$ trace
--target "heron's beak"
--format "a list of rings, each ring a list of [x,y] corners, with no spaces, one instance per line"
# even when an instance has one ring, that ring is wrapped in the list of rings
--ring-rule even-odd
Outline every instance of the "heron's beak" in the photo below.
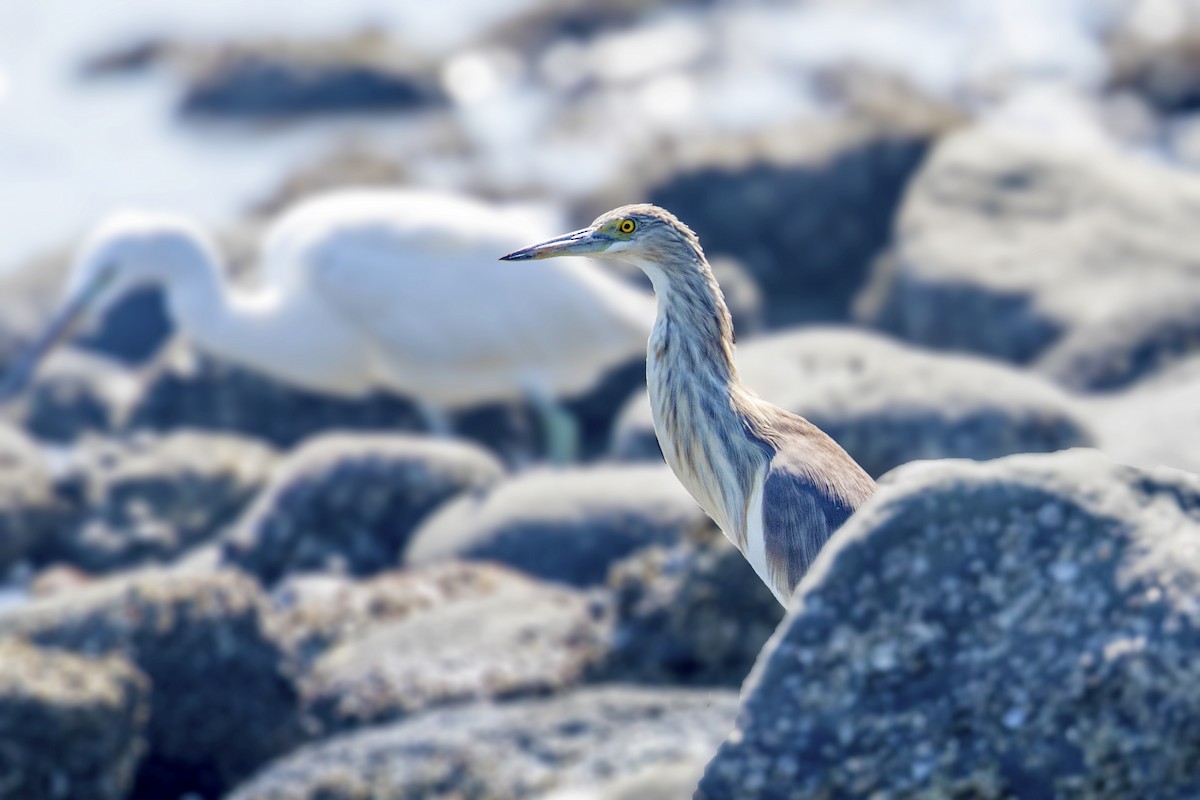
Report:
[[[69,336],[81,318],[104,288],[109,284],[114,274],[112,270],[101,270],[95,278],[72,297],[67,302],[54,316],[38,336],[23,352],[0,383],[0,404],[9,401],[25,389],[31,381],[40,362],[58,345]]]
[[[513,261],[536,260],[555,257],[595,255],[604,251],[612,244],[612,238],[591,228],[586,228],[515,251],[502,257],[501,261]]]

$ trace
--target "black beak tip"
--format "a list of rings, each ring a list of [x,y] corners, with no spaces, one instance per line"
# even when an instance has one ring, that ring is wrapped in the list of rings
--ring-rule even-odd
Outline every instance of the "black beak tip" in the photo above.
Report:
[[[501,256],[499,260],[508,262],[525,260],[526,258],[521,251],[515,251],[508,254]]]

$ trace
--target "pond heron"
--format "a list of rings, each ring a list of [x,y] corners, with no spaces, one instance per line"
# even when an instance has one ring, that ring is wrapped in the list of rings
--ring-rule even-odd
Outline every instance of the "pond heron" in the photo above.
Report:
[[[696,235],[669,212],[651,205],[631,205],[603,214],[590,227],[510,253],[502,260],[515,261],[570,256],[621,259],[631,262],[648,274],[658,299],[658,315],[648,342],[647,376],[654,426],[665,458],[680,481],[737,547],[781,603],[787,604],[796,586],[828,538],[876,489],[873,480],[837,443],[805,419],[761,400],[740,381],[734,361],[733,325],[723,297]]]

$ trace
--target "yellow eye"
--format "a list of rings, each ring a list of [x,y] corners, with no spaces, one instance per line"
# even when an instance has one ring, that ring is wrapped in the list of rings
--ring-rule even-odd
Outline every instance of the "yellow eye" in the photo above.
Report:
[[[635,231],[637,226],[636,222],[632,219],[625,218],[620,221],[617,226],[618,231],[622,234],[629,235]]]

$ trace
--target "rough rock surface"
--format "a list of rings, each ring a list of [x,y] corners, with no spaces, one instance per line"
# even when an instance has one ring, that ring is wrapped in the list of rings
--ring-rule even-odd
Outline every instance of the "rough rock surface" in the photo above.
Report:
[[[472,701],[556,693],[581,681],[590,667],[606,653],[612,629],[603,601],[574,590],[542,584],[516,573],[489,565],[451,565],[432,569],[432,574],[400,573],[345,593],[374,607],[376,617],[325,649],[300,680],[307,705],[328,732],[388,722],[435,707]],[[403,614],[378,614],[386,602],[416,593],[450,576],[477,573],[473,591],[462,591]]]
[[[1180,293],[1195,295],[1200,269],[1195,253],[1200,246],[1195,221],[1200,213],[1200,180],[1134,158],[1095,148],[1072,149],[1033,138],[998,133],[981,126],[943,140],[911,185],[897,223],[893,257],[882,262],[859,303],[859,318],[919,344],[978,352],[1020,363],[1030,362],[1069,332],[1088,324],[1103,324],[1131,306],[1149,308]]]
[[[55,489],[64,515],[63,524],[39,543],[35,556],[42,562],[62,561],[93,573],[170,560],[189,548],[214,536],[237,516],[273,474],[277,459],[274,451],[258,443],[233,436],[195,432],[180,432],[162,436],[146,435],[118,440],[89,439],[68,451],[55,476]]]
[[[122,657],[86,658],[9,639],[0,641],[0,740],[3,744],[1,797],[46,800],[70,800],[84,797],[96,800],[125,800],[132,786],[134,772],[144,748],[141,736],[148,711],[148,683],[138,670]]]
[[[35,443],[18,430],[5,425],[0,425],[0,572],[27,556],[58,518],[58,508],[48,467]]]
[[[496,561],[545,579],[581,586],[602,584],[612,563],[643,547],[675,542],[686,532],[703,523],[704,514],[665,466],[610,466],[526,472],[494,486],[490,491],[454,500],[435,513],[415,532],[404,557],[408,565],[421,565],[454,559]]]
[[[1085,421],[1066,394],[1043,380],[1006,366],[971,357],[925,352],[871,333],[837,328],[817,328],[752,340],[739,347],[737,359],[742,380],[763,398],[809,419],[840,443],[870,473],[877,476],[910,460],[949,457],[988,459],[1019,452],[1050,451],[1092,443]],[[647,398],[644,394],[623,409],[614,440],[615,455],[627,459],[661,458]]]
[[[738,727],[706,769],[699,798],[792,798],[856,796],[1083,797],[1193,797],[1200,791],[1195,765],[1200,754],[1200,603],[1200,477],[1171,470],[1144,471],[1116,464],[1095,451],[1076,450],[1052,455],[1017,456],[984,464],[948,461],[907,466],[838,533],[806,577],[783,625],[764,651],[744,689]]]
[[[14,418],[33,435],[48,442],[61,443],[71,442],[87,433],[107,432],[118,426],[124,409],[139,390],[136,376],[129,370],[107,357],[73,347],[65,347],[51,353],[39,367],[37,373],[21,397],[14,404]]]
[[[366,575],[396,565],[413,531],[430,512],[459,493],[484,490],[503,477],[504,467],[483,449],[461,442],[413,436],[326,435],[310,441],[286,460],[276,479],[223,541],[224,559],[270,583],[293,571],[327,571]]]
[[[646,549],[615,565],[607,582],[614,594],[616,630],[611,651],[598,671],[604,680],[643,683],[740,686],[762,648],[783,617],[784,610],[738,550],[715,526],[709,525],[681,545]]]
[[[138,772],[135,798],[176,797],[190,791],[211,798],[273,756],[288,750],[300,740],[296,690],[285,671],[284,653],[267,628],[267,601],[253,579],[233,573],[193,574],[148,569],[31,601],[0,613],[0,634],[21,635],[40,645],[89,654],[123,654],[151,680],[150,716],[145,737],[149,748]]]
[[[230,795],[230,800],[352,800],[367,797],[386,797],[390,800],[513,800],[569,788],[587,789],[616,774],[637,774],[660,764],[674,765],[711,751],[728,731],[737,704],[733,692],[607,687],[579,691],[559,698],[435,711],[405,722],[342,736],[301,749],[267,768]]]

